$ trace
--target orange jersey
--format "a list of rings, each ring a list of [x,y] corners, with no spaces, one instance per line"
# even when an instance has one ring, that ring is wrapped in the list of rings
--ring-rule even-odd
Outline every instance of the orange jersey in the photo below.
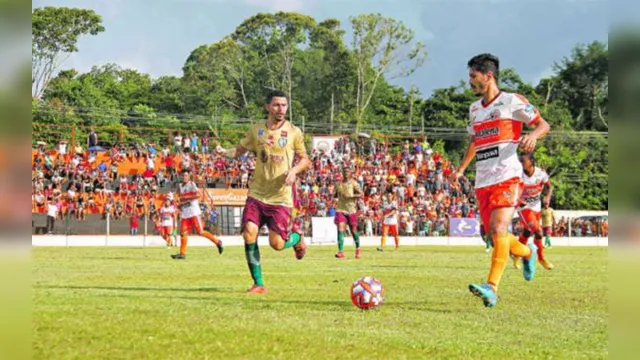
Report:
[[[537,123],[541,118],[537,109],[522,96],[514,93],[501,92],[488,104],[483,104],[482,100],[475,101],[470,107],[470,123],[467,129],[472,137],[476,150],[476,188],[482,188],[503,182],[514,177],[521,178],[523,170],[517,155],[517,150],[521,135],[523,123],[530,126]]]

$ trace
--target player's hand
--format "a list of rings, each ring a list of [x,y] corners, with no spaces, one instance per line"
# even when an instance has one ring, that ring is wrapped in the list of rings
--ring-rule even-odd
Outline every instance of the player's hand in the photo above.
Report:
[[[460,178],[463,176],[463,173],[459,171],[457,171],[451,175],[451,178],[454,184],[458,183]]]
[[[296,179],[296,173],[290,170],[288,170],[284,173],[285,177],[285,185],[290,186],[291,186],[295,183]]]
[[[537,139],[529,134],[522,136],[520,140],[520,148],[524,150],[525,152],[529,153],[533,152],[536,146],[537,140]]]

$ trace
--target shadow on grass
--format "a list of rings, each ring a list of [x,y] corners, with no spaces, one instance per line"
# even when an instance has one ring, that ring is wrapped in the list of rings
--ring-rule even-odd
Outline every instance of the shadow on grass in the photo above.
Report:
[[[39,289],[54,289],[77,290],[98,290],[121,291],[161,291],[192,292],[220,292],[231,291],[230,289],[226,289],[211,287],[187,288],[174,288],[152,287],[128,287],[106,286],[34,286],[34,288]]]

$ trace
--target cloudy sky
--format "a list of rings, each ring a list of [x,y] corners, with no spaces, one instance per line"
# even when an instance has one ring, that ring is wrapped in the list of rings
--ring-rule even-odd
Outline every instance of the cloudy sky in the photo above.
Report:
[[[400,20],[415,31],[417,39],[426,43],[429,58],[425,65],[410,77],[396,81],[402,86],[419,86],[423,95],[429,95],[433,89],[456,84],[466,76],[466,60],[479,52],[492,52],[499,56],[503,67],[514,67],[525,81],[535,82],[551,73],[551,65],[570,53],[573,46],[578,42],[607,41],[610,16],[623,16],[630,11],[610,11],[611,5],[607,0],[330,0],[46,0],[33,0],[32,7],[59,6],[90,8],[102,16],[106,31],[94,37],[86,37],[80,40],[78,53],[72,55],[62,67],[87,71],[91,66],[114,62],[125,68],[134,68],[156,77],[164,75],[181,75],[181,68],[190,52],[199,45],[212,43],[231,33],[244,19],[259,12],[292,11],[309,14],[319,21],[329,18],[338,18],[348,30],[348,18],[354,15],[377,12]],[[618,3],[639,3],[633,0],[619,0]]]

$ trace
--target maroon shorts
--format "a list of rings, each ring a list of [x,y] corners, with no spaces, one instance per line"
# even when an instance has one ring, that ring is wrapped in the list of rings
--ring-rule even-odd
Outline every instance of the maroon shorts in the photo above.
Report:
[[[346,223],[350,226],[352,230],[355,230],[357,227],[358,218],[357,214],[351,214],[343,212],[336,212],[335,219],[334,217],[334,222],[337,226],[341,223]]]
[[[550,226],[545,226],[547,227],[543,227],[543,235],[547,236],[551,236],[552,234],[552,227]]]
[[[270,231],[274,231],[285,240],[289,237],[291,218],[291,208],[283,205],[272,205],[266,204],[251,197],[248,197],[243,212],[242,223],[243,229],[247,222],[251,222],[255,224],[260,228],[266,223]]]

